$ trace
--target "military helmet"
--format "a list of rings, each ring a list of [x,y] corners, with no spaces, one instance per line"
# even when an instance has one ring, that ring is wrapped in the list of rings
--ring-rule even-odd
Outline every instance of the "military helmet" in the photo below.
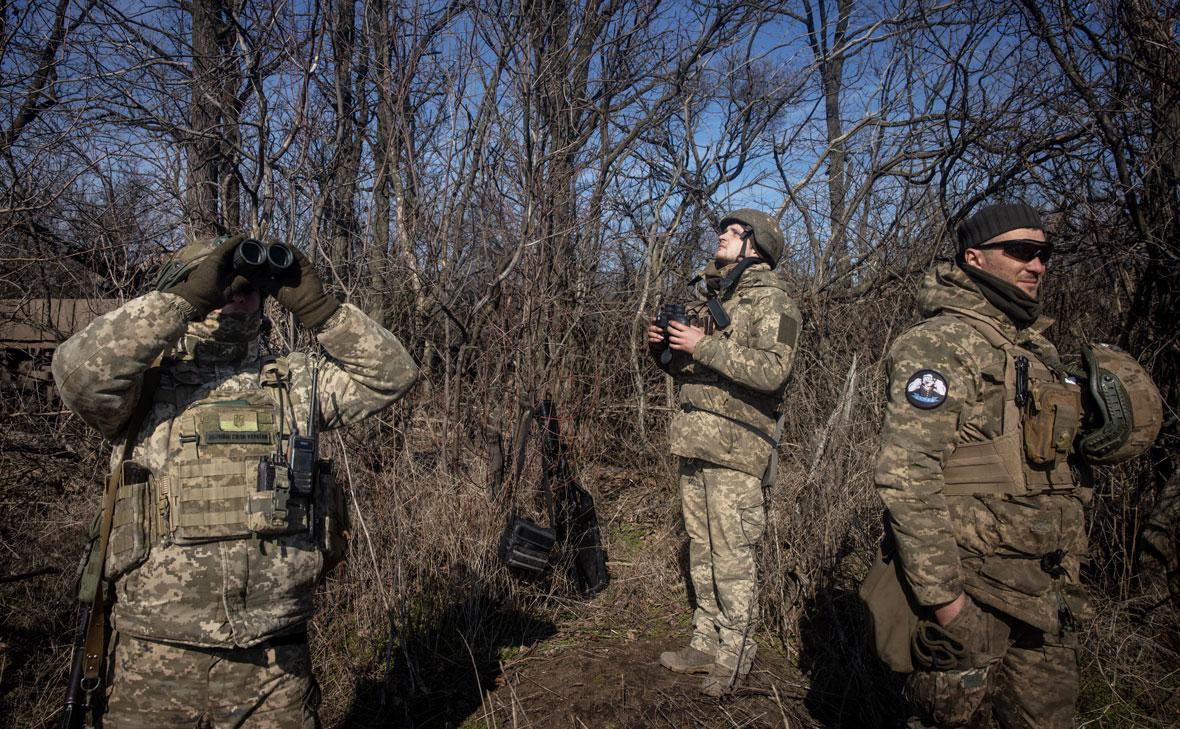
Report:
[[[1162,400],[1158,390],[1148,374],[1133,357],[1115,346],[1100,344],[1082,349],[1082,357],[1087,372],[1089,402],[1095,411],[1087,414],[1089,422],[1079,443],[1079,451],[1090,462],[1096,464],[1110,464],[1122,462],[1145,452],[1153,443],[1162,425]]]
[[[732,223],[736,222],[744,225],[751,229],[753,234],[753,243],[763,258],[767,260],[772,268],[776,266],[782,255],[784,247],[784,238],[777,223],[770,215],[755,209],[744,208],[730,212],[719,221],[719,228],[723,230]]]
[[[161,268],[157,275],[155,289],[159,291],[165,291],[184,280],[202,259],[211,253],[222,238],[198,240],[190,243],[177,250]]]

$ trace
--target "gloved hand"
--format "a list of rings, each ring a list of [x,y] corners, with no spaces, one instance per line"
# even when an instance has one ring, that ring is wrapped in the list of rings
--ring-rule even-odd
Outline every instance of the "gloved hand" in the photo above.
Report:
[[[298,265],[291,267],[290,272],[281,278],[275,278],[268,275],[258,277],[255,283],[261,290],[274,296],[282,306],[293,313],[302,325],[311,330],[315,330],[334,314],[340,306],[339,300],[334,296],[324,291],[322,282],[310,260],[297,248],[289,245]]]
[[[210,312],[223,306],[228,299],[229,291],[246,283],[245,279],[235,274],[233,267],[233,254],[245,236],[234,236],[223,240],[209,253],[195,260],[193,268],[184,279],[162,290],[182,297],[194,310],[194,317],[198,320],[205,318]]]
[[[913,636],[911,645],[914,663],[921,668],[928,670],[944,671],[970,667],[970,653],[962,641],[938,624],[928,621],[920,621]]]

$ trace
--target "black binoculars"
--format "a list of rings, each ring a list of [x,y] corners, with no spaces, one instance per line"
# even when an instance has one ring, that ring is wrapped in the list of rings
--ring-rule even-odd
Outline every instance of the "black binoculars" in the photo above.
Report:
[[[669,322],[675,321],[687,326],[689,323],[685,306],[680,304],[666,304],[661,305],[656,318],[656,326],[662,329],[665,349],[661,354],[660,359],[661,363],[666,365],[671,361],[672,353],[668,348],[669,330]]]
[[[687,312],[685,306],[680,304],[663,304],[658,311],[656,319],[656,324],[663,332],[666,341],[669,335],[668,324],[673,321],[682,323],[687,326],[688,322]]]
[[[234,270],[247,277],[267,272],[273,277],[278,278],[290,270],[295,261],[294,253],[285,243],[277,242],[266,244],[254,239],[247,238],[239,244],[234,254],[233,261]]]

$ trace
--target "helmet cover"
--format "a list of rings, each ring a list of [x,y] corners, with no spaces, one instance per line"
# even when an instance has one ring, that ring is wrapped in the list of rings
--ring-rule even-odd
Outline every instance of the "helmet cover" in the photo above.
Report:
[[[1101,465],[1119,463],[1146,452],[1154,441],[1162,425],[1162,400],[1158,390],[1148,374],[1132,356],[1112,345],[1101,344],[1081,350],[1087,374],[1087,399],[1093,411],[1088,414],[1088,424],[1079,443],[1079,451],[1091,463]]]
[[[745,208],[731,211],[719,221],[719,228],[723,230],[730,224],[735,222],[747,226],[753,233],[753,243],[763,258],[767,260],[772,268],[776,267],[782,255],[784,247],[784,238],[776,221],[767,213],[754,209]]]

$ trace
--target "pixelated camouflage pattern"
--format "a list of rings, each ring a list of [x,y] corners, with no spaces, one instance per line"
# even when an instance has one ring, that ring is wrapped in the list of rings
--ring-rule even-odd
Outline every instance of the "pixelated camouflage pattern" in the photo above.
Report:
[[[310,729],[319,726],[316,713],[320,702],[320,692],[312,676],[309,650],[306,641],[283,645],[236,649],[199,649],[142,640],[121,633],[114,636],[108,664],[108,698],[102,725],[107,729],[191,729],[198,726],[227,727],[250,727],[254,729]]]
[[[969,600],[958,616],[945,629],[960,640],[969,652],[966,664],[947,671],[918,670],[908,675],[904,691],[912,712],[906,726],[912,729],[939,727],[993,726],[993,721],[1004,727],[1067,729],[1071,727],[1080,684],[1074,634],[1053,637]]]
[[[686,355],[675,357],[667,370],[682,384],[679,397],[680,410],[671,423],[669,436],[671,453],[686,458],[698,458],[761,478],[769,461],[775,422],[795,354],[795,343],[801,320],[798,308],[787,294],[785,283],[762,262],[747,269],[722,303],[731,319],[730,327],[705,336],[697,345],[690,361]],[[732,264],[717,271],[721,276],[729,271]]]
[[[52,371],[61,399],[73,412],[109,439],[113,439],[125,425],[139,396],[143,375],[156,355],[174,344],[184,333],[187,323],[184,312],[187,305],[179,296],[152,292],[94,320],[91,324],[62,343],[53,356]]]
[[[1142,531],[1142,538],[1150,556],[1161,565],[1173,580],[1180,579],[1180,473],[1175,473],[1157,492],[1154,503]]]
[[[1008,337],[1032,351],[1056,357],[1055,350],[1042,333],[1051,321],[1043,318],[1021,331],[986,301],[970,279],[955,266],[942,265],[928,273],[919,301],[925,320],[898,337],[887,356],[888,399],[875,473],[876,488],[888,511],[888,519],[908,581],[919,603],[932,606],[952,601],[964,590],[979,600],[1048,631],[1057,631],[1061,593],[1077,584],[1080,562],[1086,551],[1083,512],[1086,490],[1008,496],[944,495],[943,468],[958,445],[989,440],[1001,435],[1006,355],[961,318],[943,313],[950,306],[984,315]],[[934,409],[921,409],[909,404],[904,391],[908,380],[920,369],[932,369],[944,375],[948,388],[946,401]],[[1065,551],[1064,576],[1050,577],[1041,567],[1040,556],[1059,549]]]
[[[216,314],[187,328],[175,295],[152,292],[99,319],[61,345],[52,364],[65,404],[87,422],[112,439],[126,425],[139,395],[142,376],[158,352],[165,351],[161,382],[137,439],[131,458],[157,477],[170,473],[177,416],[196,404],[228,400],[260,390],[260,359],[249,323],[219,321]],[[143,563],[118,579],[112,622],[124,634],[209,647],[249,647],[311,618],[313,589],[323,566],[323,556],[305,532],[260,539],[235,539],[184,546],[169,542],[156,533]],[[417,373],[411,358],[394,336],[351,305],[345,305],[315,333],[324,350],[319,377],[319,426],[326,430],[355,423],[393,403],[412,385]],[[308,418],[309,356],[298,353],[289,356],[292,419],[301,429]],[[167,521],[158,514],[153,523]]]
[[[689,539],[689,571],[696,601],[691,647],[716,656],[716,664],[734,670],[745,656],[745,672],[754,649],[753,632],[757,609],[756,546],[765,528],[765,512],[760,478],[729,468],[716,466],[700,459],[680,459],[680,484],[684,522]]]

